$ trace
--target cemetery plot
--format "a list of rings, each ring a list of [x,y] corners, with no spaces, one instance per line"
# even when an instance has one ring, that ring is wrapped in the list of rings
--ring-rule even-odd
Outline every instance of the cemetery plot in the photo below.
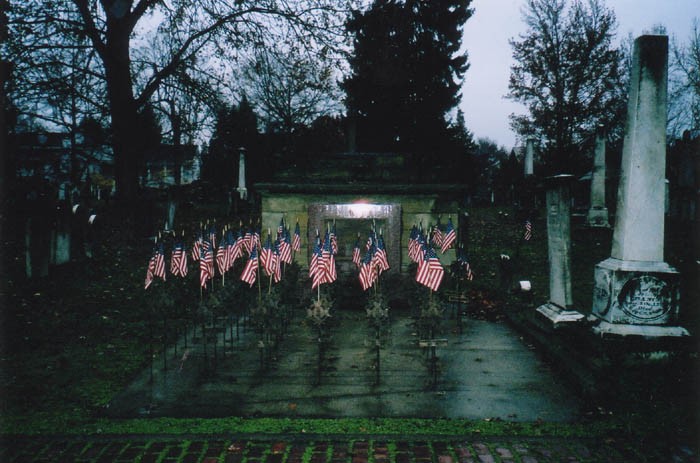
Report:
[[[217,322],[218,329],[208,326],[209,358],[205,363],[201,329],[190,331],[188,348],[184,352],[182,339],[176,360],[173,345],[167,353],[173,360],[167,370],[155,362],[153,383],[149,382],[149,371],[144,371],[134,383],[113,399],[105,413],[115,417],[152,416],[205,417],[240,415],[246,416],[373,417],[377,416],[456,417],[478,418],[493,417],[514,420],[573,420],[580,405],[556,381],[543,363],[504,324],[468,319],[461,334],[447,310],[442,314],[431,339],[419,336],[417,320],[407,312],[390,314],[381,346],[381,377],[377,382],[375,335],[368,327],[367,313],[359,307],[355,310],[337,310],[327,321],[327,335],[322,358],[319,363],[315,331],[300,310],[290,319],[285,336],[276,350],[269,351],[269,358],[262,366],[259,360],[259,334],[247,323],[242,323],[239,339],[223,338],[227,330],[224,317]],[[215,340],[219,354],[216,369],[212,368],[212,344]]]

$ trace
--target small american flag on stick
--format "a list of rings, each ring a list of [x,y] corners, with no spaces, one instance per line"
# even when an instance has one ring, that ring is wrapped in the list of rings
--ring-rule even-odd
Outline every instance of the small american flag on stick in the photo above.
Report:
[[[524,239],[525,241],[529,241],[532,237],[532,224],[530,220],[531,219],[526,219],[524,226],[525,229],[524,234]]]
[[[452,247],[453,244],[456,239],[456,232],[452,222],[451,218],[448,218],[448,222],[446,228],[444,236],[442,237],[441,246],[441,251],[443,254]]]
[[[433,248],[428,246],[424,253],[424,259],[418,263],[418,267],[416,277],[417,282],[429,288],[433,291],[437,291],[444,275],[444,270]]]
[[[246,263],[240,278],[243,281],[247,283],[252,287],[257,278],[258,262],[258,257],[257,248],[252,248],[251,252],[250,257]]]

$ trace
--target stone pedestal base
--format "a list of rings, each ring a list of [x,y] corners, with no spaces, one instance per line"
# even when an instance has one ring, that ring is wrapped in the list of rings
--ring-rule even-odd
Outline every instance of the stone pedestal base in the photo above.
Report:
[[[602,337],[611,336],[638,336],[650,338],[673,337],[682,337],[689,336],[688,331],[682,327],[676,326],[637,325],[623,324],[614,324],[600,320],[598,324],[592,327],[592,331],[597,335]],[[591,317],[590,321],[599,320],[594,317]]]
[[[665,262],[623,261],[612,257],[596,265],[594,273],[595,284],[593,297],[592,318],[600,320],[593,330],[599,334],[636,335],[648,337],[675,336],[688,336],[686,329],[674,326],[678,322],[680,274]]]
[[[556,325],[564,323],[572,323],[579,322],[584,320],[584,315],[583,315],[577,311],[564,309],[552,303],[547,303],[535,309],[541,314],[550,320]]]
[[[591,208],[588,212],[586,221],[586,225],[590,227],[611,228],[608,220],[608,212],[607,208]]]

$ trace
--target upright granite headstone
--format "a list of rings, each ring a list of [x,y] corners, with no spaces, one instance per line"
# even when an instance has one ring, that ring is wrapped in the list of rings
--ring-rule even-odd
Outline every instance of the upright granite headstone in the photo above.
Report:
[[[591,178],[590,201],[590,206],[587,217],[587,225],[593,227],[602,227],[609,228],[608,211],[606,207],[605,198],[606,164],[606,149],[604,127],[599,124],[596,136],[594,159],[594,165]]]
[[[668,37],[660,35],[644,35],[635,40],[617,206],[611,257],[599,263],[594,270],[595,285],[591,320],[597,322],[592,329],[599,335],[639,335],[647,337],[676,336],[689,335],[685,329],[673,325],[678,321],[679,303],[679,273],[664,261],[664,235],[667,90]]]
[[[575,322],[585,318],[582,314],[573,309],[571,277],[571,249],[570,226],[571,190],[572,175],[559,175],[546,179],[547,187],[546,197],[549,273],[549,283],[550,295],[547,303],[537,308],[537,311],[552,321],[555,325],[564,322]]]

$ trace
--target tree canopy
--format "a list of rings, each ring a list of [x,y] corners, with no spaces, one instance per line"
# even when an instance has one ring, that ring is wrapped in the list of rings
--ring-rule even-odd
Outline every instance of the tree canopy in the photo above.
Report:
[[[366,12],[355,11],[348,23],[348,29],[353,35],[354,50],[350,60],[351,73],[343,84],[346,93],[348,116],[357,124],[357,148],[362,151],[388,151],[433,153],[439,150],[439,140],[445,139],[450,123],[450,114],[461,98],[460,90],[464,74],[468,67],[467,53],[461,49],[462,28],[471,15],[470,0],[454,0],[435,2],[412,0],[376,0]]]
[[[55,92],[42,92],[40,87],[64,80],[66,75],[75,72],[76,82],[85,82],[87,88],[79,98],[86,112],[106,115],[112,130],[112,145],[118,196],[128,201],[135,200],[138,187],[138,167],[141,153],[134,137],[139,111],[150,103],[173,100],[172,95],[157,95],[167,87],[173,91],[179,89],[207,104],[213,116],[227,92],[231,92],[232,73],[230,63],[235,63],[243,51],[266,47],[291,34],[301,46],[313,49],[325,46],[335,50],[342,41],[347,2],[340,0],[309,0],[301,3],[282,0],[204,0],[194,2],[178,0],[103,0],[96,2],[77,0],[58,2],[27,0],[12,2],[8,15],[10,39],[2,57],[14,65],[13,79],[18,80],[17,92],[10,97],[19,100],[28,89],[38,90],[34,108],[39,104],[52,106],[54,102],[40,99]],[[192,107],[183,106],[174,111],[176,123],[193,112]],[[33,106],[29,104],[20,108],[24,111]],[[40,74],[27,71],[41,70]]]
[[[529,29],[516,40],[510,40],[515,63],[511,68],[508,97],[524,104],[529,112],[524,115],[511,115],[511,126],[521,137],[534,136],[540,140],[543,160],[550,173],[579,173],[590,167],[590,160],[597,124],[603,124],[610,138],[621,138],[626,106],[626,74],[624,70],[624,54],[612,44],[616,28],[615,14],[603,4],[603,0],[527,0],[523,19]]]

